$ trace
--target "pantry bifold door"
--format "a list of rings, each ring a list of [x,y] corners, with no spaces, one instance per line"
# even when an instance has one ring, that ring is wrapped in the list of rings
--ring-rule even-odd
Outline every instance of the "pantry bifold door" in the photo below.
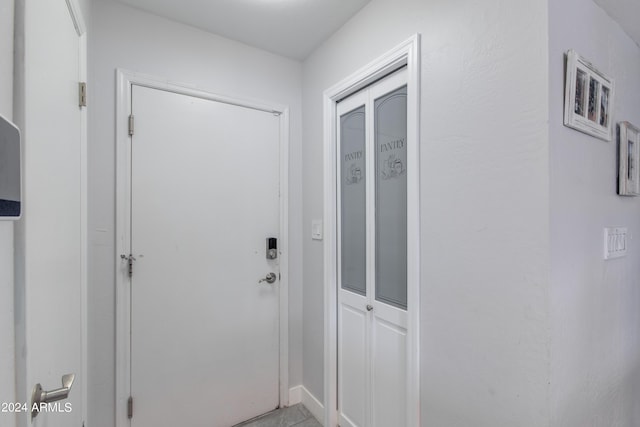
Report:
[[[406,426],[407,354],[407,283],[407,70],[403,69],[339,102],[337,108],[338,210],[338,414],[340,426],[359,427]]]

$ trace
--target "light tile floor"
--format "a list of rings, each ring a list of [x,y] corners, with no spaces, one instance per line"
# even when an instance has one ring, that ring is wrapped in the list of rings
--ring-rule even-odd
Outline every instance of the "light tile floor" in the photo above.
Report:
[[[232,427],[323,427],[301,403],[290,407],[282,408],[243,423],[237,425]]]

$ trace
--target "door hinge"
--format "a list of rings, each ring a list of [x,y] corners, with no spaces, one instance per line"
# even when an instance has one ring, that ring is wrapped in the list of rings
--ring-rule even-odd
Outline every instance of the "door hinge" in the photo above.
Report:
[[[87,92],[86,82],[79,82],[79,107],[86,107],[87,105],[87,95],[86,90]]]
[[[131,419],[133,415],[133,399],[131,396],[128,398],[127,405],[127,413],[128,419]]]
[[[134,134],[134,117],[132,113],[129,117],[129,121],[128,124],[129,126],[128,131],[130,136],[133,136]]]

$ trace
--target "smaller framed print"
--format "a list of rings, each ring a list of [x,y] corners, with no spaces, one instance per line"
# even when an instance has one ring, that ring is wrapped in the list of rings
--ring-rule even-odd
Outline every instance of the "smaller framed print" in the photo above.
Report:
[[[626,196],[636,196],[640,195],[640,129],[632,125],[628,122],[621,122],[618,127],[618,154],[619,152],[618,161],[619,165],[618,172],[618,194]]]
[[[566,55],[566,67],[564,125],[609,142],[612,138],[612,122],[611,113],[614,103],[614,81],[600,72],[589,62],[579,55],[573,50],[569,50]]]

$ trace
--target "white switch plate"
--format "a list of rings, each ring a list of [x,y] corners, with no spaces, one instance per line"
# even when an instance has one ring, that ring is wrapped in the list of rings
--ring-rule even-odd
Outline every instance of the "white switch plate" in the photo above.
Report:
[[[604,259],[611,259],[626,256],[628,244],[628,235],[626,227],[606,227],[604,230]]]
[[[323,238],[323,224],[322,220],[312,220],[312,239],[315,240],[322,240]]]

